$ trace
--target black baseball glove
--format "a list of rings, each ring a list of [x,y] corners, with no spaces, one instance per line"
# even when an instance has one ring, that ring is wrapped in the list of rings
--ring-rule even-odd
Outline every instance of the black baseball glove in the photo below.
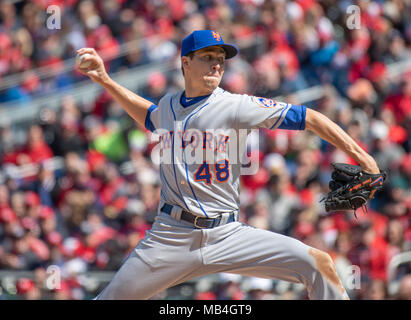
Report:
[[[325,201],[325,209],[327,212],[345,210],[353,210],[356,217],[356,210],[365,205],[369,199],[373,198],[375,192],[382,188],[383,183],[386,179],[386,171],[378,174],[372,174],[364,172],[360,166],[341,163],[331,163],[334,168],[332,175],[332,179],[329,183],[330,191],[325,198],[320,201]]]

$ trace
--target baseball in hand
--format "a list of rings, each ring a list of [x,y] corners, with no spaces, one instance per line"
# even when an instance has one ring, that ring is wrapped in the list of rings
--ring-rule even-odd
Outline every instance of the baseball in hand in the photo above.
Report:
[[[84,69],[88,68],[92,63],[90,60],[86,61],[90,56],[91,58],[91,54],[85,53],[81,55],[77,54],[76,59],[76,64],[79,68]]]

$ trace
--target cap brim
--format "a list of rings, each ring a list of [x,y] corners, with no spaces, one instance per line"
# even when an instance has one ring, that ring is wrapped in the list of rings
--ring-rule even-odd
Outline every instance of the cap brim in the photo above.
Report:
[[[232,58],[237,55],[239,50],[238,49],[235,45],[225,44],[221,44],[223,45],[218,45],[223,48],[226,53],[226,57],[224,58],[228,59]]]
[[[224,58],[228,59],[232,58],[237,55],[239,51],[237,47],[235,45],[227,44],[211,44],[213,45],[208,45],[200,47],[193,51],[188,52],[184,54],[182,52],[182,56],[187,56],[189,53],[201,50],[205,48],[216,46],[218,46],[222,48],[226,53],[226,57]]]

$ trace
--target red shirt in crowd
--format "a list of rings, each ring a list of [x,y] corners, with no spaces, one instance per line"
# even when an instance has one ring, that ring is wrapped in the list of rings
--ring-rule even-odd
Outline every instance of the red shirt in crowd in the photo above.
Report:
[[[395,95],[389,96],[384,103],[384,109],[388,109],[392,111],[395,116],[397,123],[401,124],[406,118],[410,118],[411,116],[411,96],[405,96],[402,94],[397,94]]]

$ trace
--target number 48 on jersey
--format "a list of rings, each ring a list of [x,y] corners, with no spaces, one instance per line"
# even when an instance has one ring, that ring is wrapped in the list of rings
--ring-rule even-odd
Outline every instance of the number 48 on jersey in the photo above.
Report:
[[[214,172],[215,180],[220,183],[228,181],[230,175],[229,170],[229,161],[225,159],[218,161],[214,164]],[[194,180],[197,182],[203,181],[207,184],[211,184],[213,179],[213,173],[211,169],[211,165],[205,161],[204,161],[197,170],[194,175]]]

